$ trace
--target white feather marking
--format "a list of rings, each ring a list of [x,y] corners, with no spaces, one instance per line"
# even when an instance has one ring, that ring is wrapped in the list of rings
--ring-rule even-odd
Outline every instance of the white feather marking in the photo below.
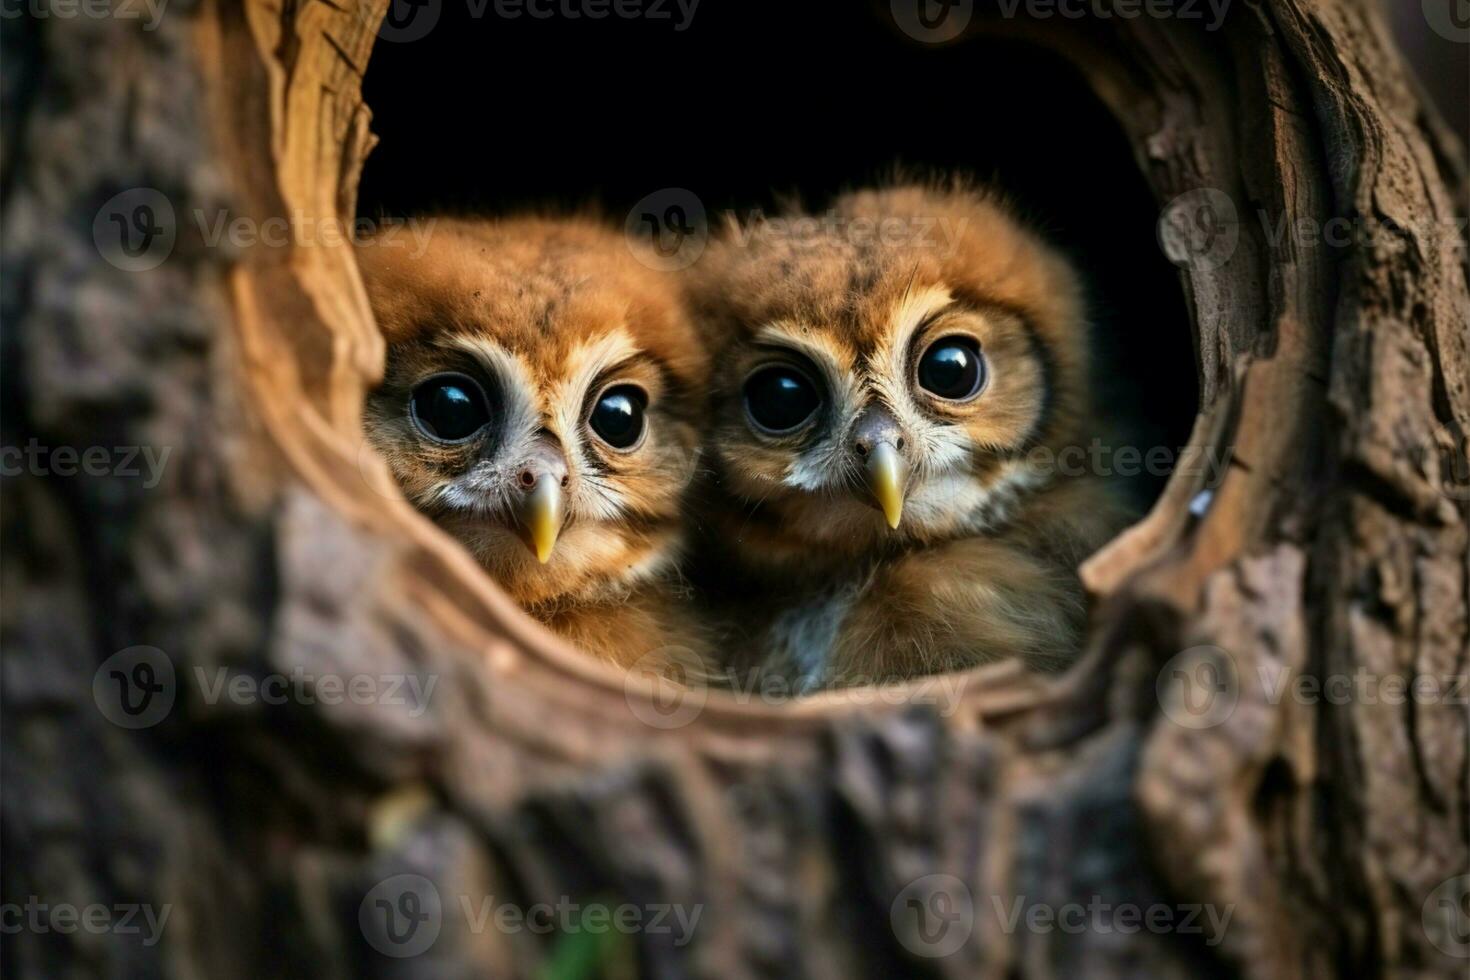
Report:
[[[559,380],[555,384],[549,398],[552,409],[550,427],[562,441],[573,469],[578,471],[575,489],[569,501],[569,514],[580,515],[592,521],[610,521],[626,512],[626,501],[613,482],[605,477],[581,470],[580,464],[586,451],[586,435],[583,429],[583,410],[591,388],[609,370],[634,358],[642,351],[625,329],[618,329],[574,347],[567,357]]]
[[[933,420],[915,399],[909,368],[914,335],[928,318],[953,302],[950,292],[942,287],[929,287],[906,294],[895,308],[890,320],[891,328],[882,345],[872,356],[866,366],[866,381],[876,395],[894,414],[911,443],[910,457],[913,463],[915,479],[921,481],[929,476],[943,474],[968,461],[974,446],[963,428]]]
[[[791,350],[803,356],[817,368],[827,392],[829,421],[826,434],[790,463],[781,481],[785,486],[807,492],[814,492],[843,486],[850,465],[844,436],[865,402],[860,383],[849,362],[851,353],[825,341],[824,335],[789,321],[778,321],[764,326],[754,335],[757,343]]]
[[[555,383],[549,399],[553,415],[552,429],[570,446],[572,438],[580,439],[581,419],[582,410],[590,388],[599,377],[610,369],[635,357],[642,351],[625,330],[618,329],[575,347],[568,353],[559,381]]]
[[[564,362],[560,378],[546,391],[537,390],[530,367],[519,355],[486,338],[454,337],[450,343],[472,355],[498,382],[502,414],[499,442],[491,459],[481,461],[456,480],[439,488],[434,501],[446,508],[484,514],[505,513],[509,505],[506,493],[515,467],[528,454],[539,431],[544,428],[557,437],[566,453],[575,488],[567,501],[568,525],[581,520],[595,522],[613,520],[625,512],[625,503],[612,480],[583,470],[580,464],[586,446],[581,416],[589,388],[605,371],[641,353],[627,332],[619,329],[573,349]]]
[[[524,446],[539,428],[542,404],[533,381],[533,372],[523,358],[493,341],[477,337],[456,336],[451,339],[451,345],[471,355],[498,382],[502,449]]]

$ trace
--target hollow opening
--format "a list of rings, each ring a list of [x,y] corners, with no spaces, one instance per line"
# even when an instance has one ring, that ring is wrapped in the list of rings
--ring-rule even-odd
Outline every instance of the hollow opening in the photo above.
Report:
[[[409,42],[378,41],[362,87],[379,142],[366,161],[359,188],[358,213],[368,219],[435,214],[503,215],[535,209],[596,206],[617,223],[645,196],[671,187],[691,190],[710,217],[778,212],[793,195],[817,211],[842,190],[891,179],[894,174],[964,173],[1003,189],[1026,220],[1069,255],[1087,283],[1096,380],[1105,410],[1128,432],[1127,445],[1175,450],[1188,443],[1199,406],[1198,357],[1178,271],[1162,253],[1155,234],[1159,205],[1139,168],[1138,155],[1111,114],[1066,59],[1030,44],[982,37],[938,47],[917,43],[895,28],[884,4],[837,13],[814,5],[700,4],[686,24],[676,7],[669,19],[496,17],[493,4],[475,17],[473,5],[445,4],[430,32]],[[1155,503],[1171,472],[1142,462],[1128,482],[1141,511]]]

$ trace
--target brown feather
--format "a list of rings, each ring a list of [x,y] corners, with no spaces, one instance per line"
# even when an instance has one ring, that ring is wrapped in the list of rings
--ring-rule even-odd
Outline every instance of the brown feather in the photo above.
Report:
[[[704,634],[690,610],[678,567],[685,544],[681,506],[698,466],[708,359],[689,319],[676,283],[640,259],[623,236],[589,219],[522,218],[497,221],[436,221],[422,255],[369,239],[357,251],[370,303],[389,347],[384,382],[369,398],[364,426],[409,499],[467,547],[508,594],[555,631],[609,661],[624,665],[667,646],[705,649]],[[512,512],[518,440],[557,447],[567,463],[566,522],[546,565],[521,540]],[[491,424],[463,443],[447,444],[427,438],[408,413],[411,392],[425,379],[450,370],[475,379],[494,403]],[[627,383],[647,393],[646,433],[640,445],[621,452],[600,441],[586,423],[594,399],[612,385]]]
[[[887,680],[1015,657],[1046,670],[1074,659],[1085,609],[1076,564],[1125,525],[1131,516],[1112,487],[1098,475],[1064,476],[1045,464],[1045,453],[1086,444],[1104,431],[1087,385],[1087,328],[1079,279],[1065,260],[985,192],[955,185],[862,191],[842,197],[825,216],[794,216],[726,231],[695,270],[692,288],[700,324],[715,355],[710,452],[714,478],[702,491],[706,564],[739,571],[721,576],[742,657],[811,685]],[[781,438],[759,434],[747,419],[742,386],[750,374],[773,359],[797,363],[821,381],[824,405],[804,429]],[[858,413],[877,405],[899,421],[910,475],[902,522],[891,531],[862,482],[862,460],[852,450]],[[978,343],[990,376],[972,401],[946,401],[919,387],[915,366],[928,344],[956,334]]]

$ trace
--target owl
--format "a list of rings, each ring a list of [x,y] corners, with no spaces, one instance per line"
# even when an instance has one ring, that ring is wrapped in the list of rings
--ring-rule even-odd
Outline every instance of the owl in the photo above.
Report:
[[[678,568],[685,538],[681,508],[698,464],[709,362],[674,282],[639,259],[622,236],[591,219],[526,217],[492,221],[436,220],[420,255],[385,239],[360,242],[357,254],[369,301],[388,346],[384,378],[366,402],[365,431],[410,501],[466,547],[508,595],[549,628],[602,659],[626,667],[647,656],[702,657],[706,640]]]
[[[727,230],[698,266],[689,288],[715,360],[708,456],[713,479],[701,495],[705,559],[739,646],[761,671],[783,675],[802,690],[899,679],[1015,657],[1037,670],[1059,670],[1075,658],[1086,613],[1077,564],[1133,519],[1129,504],[1107,479],[1087,472],[1062,450],[1087,446],[1102,429],[1090,393],[1087,327],[1079,278],[1069,264],[989,194],[957,183],[941,187],[902,186],[848,194],[823,215],[791,216]]]

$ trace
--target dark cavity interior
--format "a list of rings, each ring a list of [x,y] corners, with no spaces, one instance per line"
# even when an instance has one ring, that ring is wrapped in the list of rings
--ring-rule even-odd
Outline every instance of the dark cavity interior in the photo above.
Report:
[[[1073,256],[1089,282],[1106,410],[1124,424],[1129,446],[1178,448],[1186,442],[1197,407],[1198,387],[1193,335],[1177,271],[1161,253],[1154,229],[1159,208],[1117,123],[1064,59],[1038,48],[981,38],[935,49],[917,44],[892,26],[885,3],[842,10],[834,5],[704,0],[682,32],[678,7],[665,3],[670,19],[498,18],[494,3],[444,0],[438,23],[425,37],[410,42],[379,40],[367,73],[364,92],[381,142],[368,159],[360,189],[360,213],[369,219],[441,211],[494,214],[532,207],[597,204],[619,220],[644,196],[668,186],[692,189],[711,215],[778,210],[780,200],[794,193],[818,211],[833,193],[893,174],[896,165],[915,173],[962,171],[1003,186],[1033,223]],[[1134,479],[1141,500],[1152,502],[1168,473],[1142,473]]]

